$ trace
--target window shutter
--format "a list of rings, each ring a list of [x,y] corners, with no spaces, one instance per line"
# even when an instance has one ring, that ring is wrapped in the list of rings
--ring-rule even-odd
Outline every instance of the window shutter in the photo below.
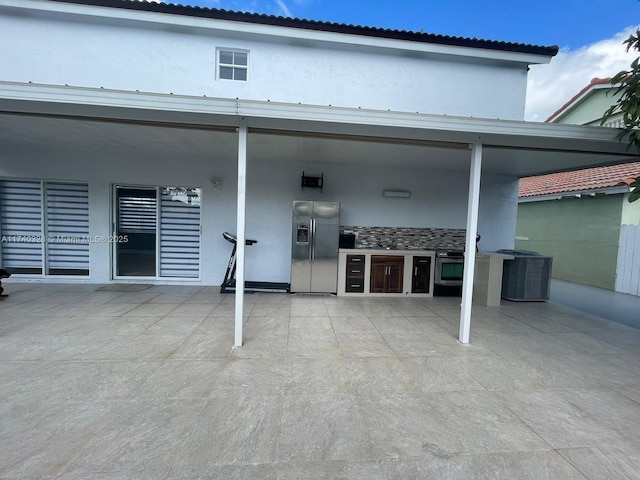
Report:
[[[147,197],[138,196],[134,194],[128,195],[123,191],[119,196],[119,232],[124,234],[129,233],[155,233],[156,229],[156,198],[151,196]]]
[[[161,225],[160,232],[160,276],[167,277],[199,278],[200,248],[200,206],[201,190],[197,188],[170,188],[162,188],[160,220]]]
[[[13,273],[42,273],[43,255],[43,239],[41,182],[37,181],[24,181],[2,180],[0,184],[0,223],[2,266]]]
[[[89,219],[88,196],[88,184],[81,184],[46,182],[46,220],[48,241],[46,243],[48,273],[52,275],[66,274],[71,275],[89,275]]]

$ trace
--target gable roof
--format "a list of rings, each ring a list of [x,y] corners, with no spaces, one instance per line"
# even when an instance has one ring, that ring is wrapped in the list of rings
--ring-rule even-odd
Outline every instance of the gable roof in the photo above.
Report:
[[[626,185],[630,185],[636,177],[640,176],[640,162],[585,169],[537,176],[520,178],[518,198],[569,192],[578,192]]]
[[[598,88],[609,87],[614,88],[611,84],[611,78],[602,78],[594,77],[587,86],[586,86],[568,101],[549,116],[544,122],[554,122],[560,116],[576,104],[581,99],[589,94],[594,90]]]
[[[444,45],[486,49],[491,50],[530,54],[552,57],[558,53],[558,46],[545,46],[442,35],[411,31],[380,28],[286,17],[192,6],[159,2],[150,2],[142,0],[49,0],[56,2],[125,9],[187,16],[258,24],[364,36]]]

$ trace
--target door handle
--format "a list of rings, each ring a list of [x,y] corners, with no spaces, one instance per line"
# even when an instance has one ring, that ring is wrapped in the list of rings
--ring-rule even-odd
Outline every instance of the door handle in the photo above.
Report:
[[[316,225],[315,220],[313,217],[310,222],[311,230],[311,239],[310,246],[311,244],[310,255],[310,260],[312,264],[315,260],[315,243]]]

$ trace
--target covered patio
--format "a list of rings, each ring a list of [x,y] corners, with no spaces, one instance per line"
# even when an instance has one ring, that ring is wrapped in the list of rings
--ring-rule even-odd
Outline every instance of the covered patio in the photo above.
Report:
[[[457,339],[460,314],[460,298],[371,299],[265,294],[244,295],[244,347],[234,349],[234,296],[218,294],[218,287],[129,285],[83,285],[22,283],[7,281],[0,323],[0,478],[40,479],[193,478],[260,479],[335,478],[346,479],[602,479],[633,479],[640,470],[640,330],[550,303],[503,302],[500,307],[473,307],[471,345],[462,345]]]
[[[448,198],[466,198],[466,211],[455,220],[466,225],[465,272],[457,338],[464,344],[469,343],[476,239],[480,209],[480,184],[486,175],[503,176],[514,182],[518,177],[563,170],[638,160],[616,137],[617,131],[607,128],[546,124],[519,121],[346,108],[246,100],[169,95],[62,86],[0,82],[0,140],[12,155],[5,158],[7,172],[16,177],[33,175],[33,171],[20,165],[20,158],[37,157],[44,166],[50,154],[64,165],[70,163],[67,157],[70,153],[78,155],[76,169],[82,177],[92,170],[84,152],[110,152],[112,156],[101,164],[110,163],[122,152],[143,152],[152,157],[178,152],[210,161],[214,155],[235,160],[235,206],[224,199],[220,206],[235,210],[235,225],[238,239],[237,282],[243,284],[245,277],[245,249],[249,161],[327,164],[364,168],[375,165],[468,175],[468,191],[448,191]],[[490,244],[503,246],[513,242],[509,229],[515,226],[515,207],[502,217],[498,207],[516,201],[505,192],[503,197],[494,198],[484,214],[491,219]],[[108,245],[94,245],[91,259],[93,284],[98,278],[114,279]],[[240,290],[235,299],[235,331],[233,345],[240,346],[245,342],[242,319],[246,296]],[[91,233],[106,238],[114,234],[106,210],[100,213],[100,221],[91,225]],[[202,229],[203,249],[215,250],[210,232]],[[108,186],[104,181],[98,187],[101,202],[108,208]],[[209,285],[220,278],[202,270],[198,280]],[[289,254],[285,241],[278,241],[280,251],[271,258]],[[133,172],[124,170],[118,174],[123,180]],[[288,258],[276,268],[287,270]],[[142,176],[153,175],[153,171],[143,171]]]

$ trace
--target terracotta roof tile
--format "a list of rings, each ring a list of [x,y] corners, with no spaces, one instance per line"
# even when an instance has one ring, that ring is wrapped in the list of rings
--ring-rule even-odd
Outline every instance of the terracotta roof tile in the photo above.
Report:
[[[640,162],[592,168],[523,178],[519,180],[519,198],[566,192],[583,191],[631,184],[640,174]]]

